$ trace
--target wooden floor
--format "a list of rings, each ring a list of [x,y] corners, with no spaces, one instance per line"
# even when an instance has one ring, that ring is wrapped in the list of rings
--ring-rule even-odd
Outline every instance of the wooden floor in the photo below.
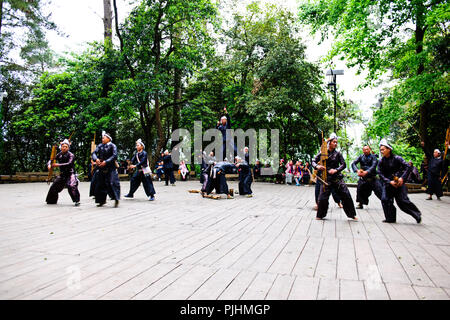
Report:
[[[257,183],[253,185],[254,197],[216,200],[202,199],[200,195],[188,193],[187,189],[199,189],[199,182],[178,182],[174,188],[155,181],[157,201],[148,202],[141,187],[132,200],[122,200],[118,209],[111,202],[99,209],[88,196],[89,183],[81,183],[82,206],[74,207],[65,189],[61,194],[58,206],[49,206],[43,203],[49,186],[43,183],[0,185],[0,299],[262,299],[450,299],[450,197],[444,197],[442,201],[425,201],[426,194],[411,194],[410,198],[423,212],[423,222],[419,226],[413,218],[399,211],[396,224],[384,224],[380,201],[373,196],[369,207],[358,211],[359,222],[349,221],[332,200],[326,221],[315,221],[314,188]],[[122,182],[122,195],[128,191],[129,182]],[[237,189],[237,182],[230,182],[230,187]],[[350,188],[354,200],[356,190]]]

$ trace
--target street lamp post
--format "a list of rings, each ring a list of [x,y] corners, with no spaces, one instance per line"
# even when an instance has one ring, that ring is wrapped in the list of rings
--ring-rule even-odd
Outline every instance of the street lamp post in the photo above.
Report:
[[[0,92],[0,159],[3,160],[3,119],[2,115],[3,115],[2,107],[3,99],[7,97],[7,92]]]
[[[336,122],[337,99],[337,95],[336,76],[339,75],[343,75],[345,71],[341,70],[334,70],[330,68],[331,69],[327,71],[326,75],[327,75],[329,80],[328,85],[332,90],[334,95],[334,131],[336,134],[337,129]]]

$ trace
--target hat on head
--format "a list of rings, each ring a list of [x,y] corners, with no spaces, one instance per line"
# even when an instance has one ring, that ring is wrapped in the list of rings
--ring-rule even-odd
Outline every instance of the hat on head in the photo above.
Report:
[[[338,137],[336,134],[337,133],[332,133],[328,139],[327,141],[330,141],[336,139],[337,141]]]
[[[106,131],[102,131],[102,137],[105,136],[110,139],[111,142],[112,140],[112,138],[110,134],[106,133]]]
[[[389,149],[391,150],[393,149],[392,146],[389,145],[386,139],[383,138],[380,142],[379,145],[379,147],[384,146]]]
[[[68,139],[64,139],[60,144],[60,149],[62,145],[65,144],[69,147],[70,147],[70,141]]]
[[[145,145],[140,138],[135,142],[138,144],[142,145],[143,148],[145,148]]]

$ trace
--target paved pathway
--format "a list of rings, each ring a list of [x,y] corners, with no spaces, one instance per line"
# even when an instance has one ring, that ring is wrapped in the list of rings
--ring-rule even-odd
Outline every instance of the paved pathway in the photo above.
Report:
[[[43,203],[49,186],[43,183],[0,185],[0,299],[343,299],[450,299],[450,197],[444,197],[442,202],[424,200],[426,194],[411,194],[410,198],[423,212],[423,223],[418,225],[412,217],[399,211],[397,224],[382,224],[383,214],[379,200],[372,196],[370,206],[358,212],[359,222],[349,221],[341,209],[331,203],[327,221],[315,221],[314,188],[257,183],[253,185],[255,197],[216,200],[204,199],[198,194],[190,194],[186,190],[199,188],[199,182],[177,182],[177,187],[166,187],[156,181],[157,201],[148,203],[142,188],[138,190],[133,200],[122,200],[117,210],[111,201],[103,208],[97,208],[88,195],[89,183],[81,183],[82,205],[74,208],[66,191],[61,192],[59,204],[52,207]],[[122,194],[128,190],[129,182],[122,182]],[[230,182],[230,187],[237,188],[237,182]],[[353,199],[357,190],[351,188]]]

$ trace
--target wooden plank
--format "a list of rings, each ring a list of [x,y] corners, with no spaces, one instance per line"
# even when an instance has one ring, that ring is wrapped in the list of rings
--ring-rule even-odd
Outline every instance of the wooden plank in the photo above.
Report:
[[[265,299],[270,300],[287,300],[291,290],[293,284],[295,280],[295,276],[289,275],[278,275],[276,278]]]
[[[338,279],[331,279],[321,278],[320,280],[318,293],[317,300],[339,300],[340,296],[340,284]]]
[[[385,283],[390,299],[393,300],[416,300],[419,298],[418,297],[411,285],[400,284],[396,283]]]
[[[291,300],[316,300],[317,296],[319,284],[319,278],[308,278],[296,277],[290,293],[288,299]]]
[[[157,300],[186,300],[195,293],[197,289],[201,287],[218,269],[208,267],[200,266],[196,266],[172,283],[153,298]]]
[[[241,300],[261,300],[265,299],[275,280],[276,276],[275,274],[263,273],[258,273],[256,277],[248,287],[242,295]]]
[[[313,277],[336,279],[337,262],[338,248],[338,239],[332,238],[325,238],[322,248],[321,252],[315,272]]]
[[[348,280],[343,279],[341,280],[340,281],[340,299],[343,300],[365,300],[366,296],[364,286],[362,281]]]
[[[418,297],[419,297],[419,300],[450,300],[450,298],[442,288],[428,287],[413,286],[413,288],[416,292]]]
[[[320,254],[324,240],[323,238],[309,238],[295,265],[292,270],[291,274],[297,275],[301,277],[313,277],[316,270],[317,263],[319,259]]]
[[[358,280],[358,274],[356,258],[355,254],[354,241],[359,241],[359,239],[339,239],[338,255],[337,264],[337,278],[339,279]]]
[[[257,275],[257,273],[252,271],[241,271],[237,276],[231,283],[221,294],[218,299],[223,300],[239,300],[242,296],[251,283],[253,282]]]
[[[210,277],[196,292],[189,297],[190,300],[209,300],[213,299],[216,300],[222,293],[231,283],[235,279],[239,272],[238,270],[226,269],[220,269]]]
[[[411,284],[411,282],[405,271],[403,267],[400,263],[397,257],[393,252],[387,242],[382,240],[371,241],[371,246],[377,263],[378,269],[384,282],[393,282],[401,284]]]

